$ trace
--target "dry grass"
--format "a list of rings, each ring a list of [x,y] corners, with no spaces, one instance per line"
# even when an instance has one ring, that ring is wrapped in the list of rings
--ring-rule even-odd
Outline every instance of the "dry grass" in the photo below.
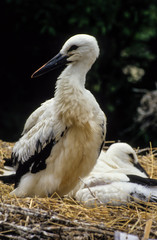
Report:
[[[51,198],[18,198],[9,196],[9,192],[13,189],[13,186],[8,186],[0,183],[0,190],[1,194],[0,201],[0,239],[114,239],[114,231],[118,230],[137,235],[141,238],[143,236],[145,227],[148,220],[152,219],[152,224],[150,232],[150,238],[157,239],[157,204],[155,203],[132,202],[125,206],[114,207],[109,205],[92,208],[86,208],[72,199],[56,197],[52,196]],[[139,160],[152,178],[157,178],[157,148],[151,148],[144,150],[137,149],[137,153],[139,153]],[[0,141],[0,159],[10,156],[10,154],[13,144],[7,143]]]

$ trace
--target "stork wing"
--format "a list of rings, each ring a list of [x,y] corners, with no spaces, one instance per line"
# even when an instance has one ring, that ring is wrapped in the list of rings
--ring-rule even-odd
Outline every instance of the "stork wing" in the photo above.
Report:
[[[122,173],[104,173],[106,172],[102,173],[102,172],[100,173],[96,173],[92,174],[91,172],[90,176],[87,177],[82,180],[83,183],[82,188],[91,187],[100,186],[112,183],[113,182],[121,181],[122,182],[128,182],[129,180],[129,179],[126,174]]]
[[[15,187],[16,187],[22,176],[28,172],[35,173],[36,173],[46,168],[46,160],[49,156],[54,145],[57,144],[60,139],[66,134],[67,130],[66,126],[60,122],[55,120],[51,118],[49,118],[39,122],[23,135],[15,145],[13,149],[12,157],[13,159],[14,164],[16,167],[16,174]]]
[[[52,110],[53,106],[54,100],[53,98],[49,100],[48,100],[41,104],[41,106],[34,111],[28,118],[25,124],[22,134],[23,136],[26,133],[34,126],[46,116],[44,115],[49,116],[49,112],[50,113],[52,114],[53,108]]]

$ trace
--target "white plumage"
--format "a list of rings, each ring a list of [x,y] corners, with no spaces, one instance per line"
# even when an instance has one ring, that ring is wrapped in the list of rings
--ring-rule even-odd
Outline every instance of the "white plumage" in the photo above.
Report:
[[[94,168],[91,172],[88,177],[84,178],[80,183],[69,195],[76,198],[76,200],[83,202],[87,206],[93,206],[100,203],[105,204],[109,203],[115,205],[120,205],[126,203],[130,201],[139,199],[145,201],[157,201],[157,180],[149,178],[148,174],[146,172],[139,163],[137,156],[135,152],[132,147],[125,143],[115,143],[110,146],[107,152],[101,151],[101,153]]]
[[[56,192],[61,196],[72,190],[79,181],[79,177],[83,178],[91,171],[96,162],[104,142],[106,131],[106,118],[91,92],[85,89],[86,75],[99,54],[99,48],[96,39],[90,35],[80,34],[72,37],[65,43],[59,53],[52,59],[33,74],[32,77],[37,77],[57,67],[66,63],[68,65],[58,78],[54,98],[47,101],[31,114],[24,125],[23,135],[14,146],[12,155],[13,163],[16,167],[15,184],[15,190],[10,194],[14,194],[19,197],[34,196],[47,196]],[[8,178],[4,179],[2,175],[0,179],[6,183]]]

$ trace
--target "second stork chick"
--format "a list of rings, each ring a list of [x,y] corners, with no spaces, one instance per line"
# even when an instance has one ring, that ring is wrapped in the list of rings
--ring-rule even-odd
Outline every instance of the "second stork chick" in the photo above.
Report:
[[[106,152],[102,151],[99,157],[95,166],[88,176],[81,181],[78,185],[69,195],[77,200],[82,202],[87,206],[95,206],[95,204],[108,204],[117,205],[126,204],[127,202],[140,200],[146,202],[148,201],[157,202],[157,179],[150,179],[148,174],[140,164],[136,154],[132,147],[126,143],[113,143]]]

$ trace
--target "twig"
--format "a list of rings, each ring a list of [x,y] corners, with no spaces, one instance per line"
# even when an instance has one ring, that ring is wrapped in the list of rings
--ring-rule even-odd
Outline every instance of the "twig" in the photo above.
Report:
[[[154,169],[154,158],[152,150],[152,143],[150,141],[150,151],[152,164],[150,177],[152,178],[153,177]]]
[[[14,239],[19,240],[26,240],[26,239],[20,236],[16,236],[16,237],[12,235],[6,235],[4,231],[4,235],[3,233],[0,233],[0,239],[4,239],[7,240],[5,239],[12,240],[10,239],[16,240]]]
[[[25,226],[27,226],[29,221],[30,216],[28,216],[26,217]],[[33,201],[33,199],[31,199],[29,207],[29,209],[31,209]]]
[[[148,240],[149,238],[150,233],[152,224],[152,219],[149,219],[146,223],[145,230],[144,231],[144,235],[142,239],[143,240]]]
[[[98,201],[99,204],[103,204],[96,196],[91,190],[88,186],[83,180],[83,178],[82,180],[79,176],[79,178],[81,181],[86,187],[89,191],[91,195],[94,199]]]
[[[2,222],[1,220],[0,227],[2,226],[4,228],[9,229],[7,228],[11,229],[17,233],[18,233],[22,236],[24,237],[32,234],[35,235],[39,235],[40,237],[44,236],[48,237],[52,237],[54,240],[54,237],[58,237],[58,235],[56,235],[56,234],[43,231],[43,229],[41,232],[41,228],[33,228],[17,225],[10,223]]]

